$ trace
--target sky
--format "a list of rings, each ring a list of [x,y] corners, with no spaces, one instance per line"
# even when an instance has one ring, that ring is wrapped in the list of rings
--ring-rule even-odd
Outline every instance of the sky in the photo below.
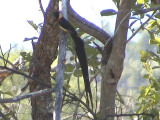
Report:
[[[39,35],[27,22],[27,20],[32,20],[35,22],[34,23],[38,24],[43,22],[43,17],[41,12],[39,6],[38,0],[3,0],[1,1],[0,2],[0,34],[0,44],[2,48],[2,49],[7,50],[10,48],[10,45],[19,49],[25,49],[23,48],[31,49],[31,43],[29,42],[23,42],[23,41],[25,37],[30,38],[35,36],[38,37]],[[104,20],[105,22],[114,21],[111,19],[106,19],[106,17],[101,17],[99,12],[105,9],[110,9],[115,7],[111,0],[71,0],[71,5],[76,12],[86,19],[97,25],[102,28],[103,28],[104,24]],[[49,0],[42,0],[42,2],[44,9],[47,7],[48,3]],[[109,24],[112,25],[114,24]]]

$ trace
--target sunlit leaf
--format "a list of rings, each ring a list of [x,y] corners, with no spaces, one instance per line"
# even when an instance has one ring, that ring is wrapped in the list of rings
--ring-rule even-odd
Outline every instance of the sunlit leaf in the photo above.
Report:
[[[140,50],[141,57],[141,61],[144,62],[146,62],[148,58],[147,55],[148,54],[144,51]]]
[[[145,96],[148,94],[152,86],[153,85],[149,85],[145,90]]]
[[[155,36],[155,38],[154,39],[157,44],[160,44],[160,36]]]
[[[144,4],[144,0],[137,0],[137,4]]]
[[[144,108],[143,106],[142,106],[138,108],[137,113],[139,114],[140,112],[141,114]]]
[[[146,30],[150,30],[154,28],[157,24],[155,20],[150,20],[148,23],[147,28],[146,26]]]
[[[38,27],[33,21],[29,20],[26,21],[36,30],[38,29]]]

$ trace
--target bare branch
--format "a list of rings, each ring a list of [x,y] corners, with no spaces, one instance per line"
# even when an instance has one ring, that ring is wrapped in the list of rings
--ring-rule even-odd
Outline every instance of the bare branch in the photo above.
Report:
[[[4,61],[5,61],[10,64],[12,68],[15,68],[16,66],[19,62],[19,58],[17,58],[14,62],[14,63],[11,62],[3,57],[0,56],[0,58]]]
[[[22,41],[30,41],[31,40],[32,41],[36,39],[38,39],[38,37],[33,37],[31,38],[26,38]]]
[[[47,89],[41,90],[34,92],[23,95],[20,95],[12,98],[6,99],[0,99],[0,103],[8,103],[17,102],[23,99],[35,96],[42,95],[48,93],[54,92],[56,90],[54,88],[51,88]]]
[[[150,17],[137,29],[127,41],[127,43],[132,40],[132,39],[139,31],[140,30],[144,27],[144,25],[148,23],[149,21],[153,16],[156,12],[155,10]]]
[[[62,94],[63,90],[63,86],[64,72],[65,66],[64,62],[65,64],[66,50],[67,39],[67,35],[64,31],[60,30],[59,46],[59,55],[57,68],[56,75],[56,96],[55,107],[54,118],[55,120],[59,120],[61,119],[60,115],[61,117],[61,110],[62,102],[63,96],[62,98],[63,92]],[[62,6],[63,10],[62,12],[64,16],[65,19],[67,19],[67,8],[66,4],[67,0],[62,0]]]
[[[66,96],[72,99],[72,100],[80,102],[83,106],[87,108],[88,112],[90,112],[94,117],[95,119],[96,117],[96,116],[92,110],[88,107],[88,105],[83,102],[82,99],[80,99],[75,95],[70,92],[64,88],[69,94],[70,95],[66,94],[64,95]]]
[[[37,0],[39,1],[40,8],[43,14],[43,16],[45,16],[45,12],[43,8],[41,0]]]
[[[119,118],[117,117],[130,116],[143,116],[141,115],[149,116],[153,118],[154,118],[154,115],[152,114],[140,113],[142,114],[131,113],[133,114],[120,114],[116,115],[118,114],[112,115],[106,115],[105,119],[106,118],[112,117],[116,117]]]

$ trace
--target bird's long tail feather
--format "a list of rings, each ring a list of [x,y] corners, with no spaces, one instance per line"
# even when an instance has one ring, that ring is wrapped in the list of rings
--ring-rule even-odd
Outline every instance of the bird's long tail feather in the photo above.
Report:
[[[87,102],[89,103],[89,98],[90,96],[91,105],[93,109],[93,102],[91,89],[89,79],[88,69],[88,65],[87,61],[86,54],[84,47],[84,43],[82,39],[76,34],[72,34],[71,32],[71,36],[75,43],[75,47],[76,53],[78,57],[82,71],[83,76],[84,80],[86,94],[87,98]]]

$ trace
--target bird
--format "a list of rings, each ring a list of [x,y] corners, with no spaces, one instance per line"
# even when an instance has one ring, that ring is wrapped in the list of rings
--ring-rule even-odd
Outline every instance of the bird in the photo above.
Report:
[[[91,89],[90,84],[88,71],[88,67],[87,58],[84,46],[84,41],[79,37],[77,32],[76,32],[74,28],[70,23],[69,21],[65,19],[60,11],[56,11],[55,13],[54,11],[54,16],[58,23],[59,28],[64,31],[70,33],[71,36],[73,41],[74,41],[75,45],[75,49],[80,65],[82,72],[83,77],[85,86],[86,96],[87,99],[86,99],[88,106],[89,104],[89,97],[90,99],[90,100],[92,108],[93,108],[93,102]]]

